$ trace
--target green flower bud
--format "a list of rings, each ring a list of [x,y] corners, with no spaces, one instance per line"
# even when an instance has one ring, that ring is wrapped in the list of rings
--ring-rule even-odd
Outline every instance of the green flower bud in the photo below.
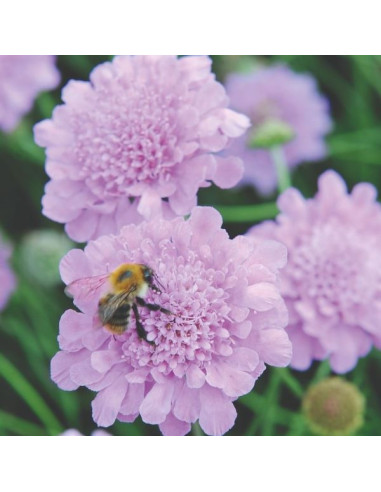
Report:
[[[254,126],[249,137],[248,144],[249,148],[270,148],[282,145],[288,142],[294,138],[295,134],[292,128],[285,122],[281,120],[273,118],[269,118],[259,124]]]
[[[57,284],[61,281],[58,267],[61,259],[74,245],[67,237],[64,233],[57,232],[53,230],[41,230],[34,231],[24,236],[20,248],[20,259],[24,272],[29,276],[31,280],[35,281],[41,285],[49,287]]]
[[[360,392],[355,385],[338,377],[333,377],[322,381],[310,388],[305,395],[303,401],[303,412],[313,432],[320,435],[348,435],[352,434],[362,426],[365,403],[364,397]]]

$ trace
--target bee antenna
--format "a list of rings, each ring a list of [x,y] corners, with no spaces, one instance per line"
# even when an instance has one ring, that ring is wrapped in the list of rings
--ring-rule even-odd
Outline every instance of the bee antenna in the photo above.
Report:
[[[164,291],[165,289],[163,285],[160,281],[156,274],[154,272],[153,276],[156,284],[155,286],[158,292],[161,293],[163,289]]]

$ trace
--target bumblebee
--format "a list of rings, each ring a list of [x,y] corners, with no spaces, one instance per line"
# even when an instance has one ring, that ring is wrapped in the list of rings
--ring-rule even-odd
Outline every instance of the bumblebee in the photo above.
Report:
[[[143,264],[127,263],[121,265],[110,273],[98,276],[79,279],[68,285],[65,291],[68,295],[80,299],[84,299],[88,298],[109,282],[110,290],[98,300],[98,316],[103,326],[109,331],[115,335],[119,335],[123,333],[127,330],[129,324],[131,309],[135,317],[137,333],[139,337],[152,344],[154,343],[147,340],[147,333],[141,321],[138,306],[145,307],[152,311],[159,311],[169,315],[170,311],[156,304],[148,303],[143,299],[150,289],[160,294],[159,282],[155,274],[151,268]]]

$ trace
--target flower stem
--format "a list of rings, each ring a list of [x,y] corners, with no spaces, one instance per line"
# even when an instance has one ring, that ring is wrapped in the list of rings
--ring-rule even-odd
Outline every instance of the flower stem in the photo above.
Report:
[[[280,146],[274,146],[269,149],[276,171],[278,179],[278,187],[279,193],[281,193],[291,186],[291,178],[288,166],[284,155],[283,148]]]

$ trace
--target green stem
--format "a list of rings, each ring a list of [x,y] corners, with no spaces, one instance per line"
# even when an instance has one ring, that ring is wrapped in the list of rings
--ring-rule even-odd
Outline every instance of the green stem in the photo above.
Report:
[[[264,419],[262,431],[262,435],[267,436],[274,435],[274,431],[276,420],[276,413],[278,404],[279,388],[281,381],[279,372],[273,372],[270,380],[268,389],[266,395],[266,405],[267,409],[264,414]]]
[[[254,391],[239,398],[239,403],[243,405],[250,410],[256,415],[253,421],[260,423],[260,416],[267,411],[267,407],[268,403],[265,397]],[[279,406],[276,413],[276,423],[287,426],[296,414],[292,411]]]
[[[281,193],[291,186],[291,178],[288,166],[287,165],[284,154],[282,146],[274,146],[269,150],[275,167],[278,179],[278,187],[279,193]]]
[[[37,392],[12,363],[1,354],[0,355],[0,377],[2,376],[21,397],[34,412],[39,419],[45,426],[49,433],[56,435],[62,432],[63,430],[62,426]]]
[[[266,219],[270,219],[275,217],[279,212],[276,203],[265,203],[263,204],[254,205],[230,206],[216,205],[215,207],[221,214],[225,222],[237,223],[242,222],[251,222],[249,223],[259,222]]]
[[[319,365],[310,383],[310,385],[317,383],[324,379],[330,375],[331,371],[330,365],[328,360],[323,360]]]
[[[273,435],[274,427],[278,420],[278,394],[281,381],[280,376],[278,372],[272,371],[266,393],[262,396],[252,392],[244,397],[241,397],[240,401],[257,413],[246,432],[248,436],[256,435],[259,429],[262,428],[261,435]]]
[[[284,384],[293,392],[296,397],[300,399],[302,398],[304,394],[304,390],[302,386],[299,382],[292,374],[288,368],[276,368],[275,370],[279,375],[279,376]]]

